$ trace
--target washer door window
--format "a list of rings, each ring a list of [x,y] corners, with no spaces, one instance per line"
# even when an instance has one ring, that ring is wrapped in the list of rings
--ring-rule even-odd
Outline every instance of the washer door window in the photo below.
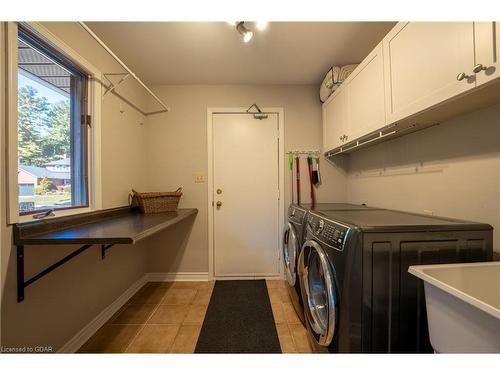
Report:
[[[299,250],[299,244],[296,232],[293,226],[289,222],[284,230],[283,247],[283,251],[285,267],[285,275],[288,282],[290,286],[294,286],[296,282],[296,264],[297,257]]]
[[[335,333],[337,309],[335,278],[333,269],[328,260],[325,252],[317,242],[308,239],[302,249],[302,254],[307,255],[304,266],[304,270],[302,274],[302,283],[305,294],[305,315],[310,327],[311,334],[319,345],[328,346],[332,341]]]

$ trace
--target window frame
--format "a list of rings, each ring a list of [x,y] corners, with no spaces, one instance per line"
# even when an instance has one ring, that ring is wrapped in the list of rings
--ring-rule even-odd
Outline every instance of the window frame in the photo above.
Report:
[[[54,215],[58,217],[98,210],[102,208],[101,164],[101,89],[102,73],[79,54],[38,22],[23,22],[22,27],[48,43],[53,48],[65,56],[82,71],[87,75],[87,94],[86,113],[92,117],[92,126],[87,128],[87,161],[86,165],[87,183],[87,206],[61,208],[54,211]],[[39,220],[32,217],[35,211],[24,214],[19,213],[17,180],[18,164],[17,107],[17,77],[18,63],[17,55],[18,23],[10,22],[7,25],[7,101],[6,105],[7,111],[7,172],[8,220],[9,224]]]

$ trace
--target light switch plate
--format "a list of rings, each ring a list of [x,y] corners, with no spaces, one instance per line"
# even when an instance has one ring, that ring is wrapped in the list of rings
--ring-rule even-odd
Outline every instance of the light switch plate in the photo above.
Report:
[[[195,176],[195,183],[204,183],[205,181],[205,175],[202,173],[197,173]]]

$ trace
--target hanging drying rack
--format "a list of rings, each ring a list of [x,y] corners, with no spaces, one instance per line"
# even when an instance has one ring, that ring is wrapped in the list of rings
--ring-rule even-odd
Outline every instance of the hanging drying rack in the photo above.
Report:
[[[112,91],[117,96],[145,116],[148,116],[161,113],[169,112],[172,109],[167,105],[145,84],[142,81],[113,51],[83,22],[78,22],[79,25],[103,48],[112,56],[114,60],[120,64],[122,68],[126,70],[126,72],[120,73],[107,73],[103,74],[104,79],[108,81],[109,85],[101,82],[105,87],[105,91],[103,97]],[[131,77],[150,94],[163,109],[157,111],[147,112],[140,109],[140,108],[116,93],[115,89],[129,77]],[[116,83],[114,83],[108,78],[112,76],[121,76],[120,80]]]

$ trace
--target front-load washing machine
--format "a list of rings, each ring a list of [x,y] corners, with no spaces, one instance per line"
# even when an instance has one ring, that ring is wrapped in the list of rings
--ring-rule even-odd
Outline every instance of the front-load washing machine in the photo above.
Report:
[[[316,352],[359,352],[400,353],[433,352],[429,339],[423,287],[421,280],[408,273],[409,265],[485,261],[492,260],[492,239],[493,229],[491,225],[390,210],[346,210],[340,211],[307,212],[305,223],[303,244],[298,263],[299,278],[304,309],[305,323]]]
[[[302,245],[303,231],[304,222],[307,211],[306,209],[296,204],[290,204],[287,217],[288,221],[284,228],[282,245],[283,247],[284,271],[287,283],[289,295],[295,310],[300,319],[304,323],[301,295],[300,294],[300,287],[297,275],[297,262]]]

